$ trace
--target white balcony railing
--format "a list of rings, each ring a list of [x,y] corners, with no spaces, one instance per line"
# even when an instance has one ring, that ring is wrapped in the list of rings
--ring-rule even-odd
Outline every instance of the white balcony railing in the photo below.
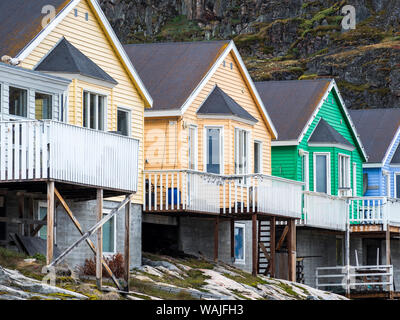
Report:
[[[279,215],[286,217],[301,218],[301,204],[303,183],[262,174],[242,175],[219,175],[190,170],[153,170],[145,171],[143,176],[145,188],[144,197],[144,211],[190,211],[220,214],[238,214],[258,212]]]
[[[381,224],[386,227],[388,224],[393,225],[400,225],[400,200],[391,198],[383,197],[360,197],[356,198],[351,198],[350,203],[349,211],[350,215],[350,224]]]
[[[320,228],[344,231],[346,228],[346,208],[347,204],[345,199],[337,196],[333,196],[321,193],[305,191],[304,194],[304,213],[302,221],[300,223],[308,226]]]
[[[131,138],[110,133],[84,128],[50,120],[42,121],[24,121],[0,122],[0,181],[13,181],[50,179],[67,182],[126,191],[136,191],[138,174],[138,155],[139,141]]]

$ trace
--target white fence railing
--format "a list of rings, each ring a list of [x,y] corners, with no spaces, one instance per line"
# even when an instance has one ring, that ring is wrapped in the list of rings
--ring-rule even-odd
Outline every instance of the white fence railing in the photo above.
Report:
[[[316,287],[319,288],[332,289],[337,288],[342,289],[348,292],[352,291],[372,291],[376,292],[383,291],[393,291],[393,265],[368,265],[364,266],[348,266],[322,267],[316,268]]]
[[[17,121],[0,123],[0,181],[14,181],[38,179],[48,179],[121,190],[132,191],[137,191],[139,141],[134,139],[110,133],[84,128],[50,120],[42,121]]]
[[[144,198],[144,211],[162,211],[181,210],[229,214],[236,214],[257,212],[268,213],[288,217],[301,218],[301,207],[303,183],[261,174],[245,175],[219,175],[190,170],[144,170],[143,181],[145,187]]]
[[[346,228],[346,200],[343,198],[320,193],[305,191],[304,194],[304,205],[303,218],[300,224],[320,228],[344,231]]]
[[[384,197],[360,197],[358,198],[351,198],[350,203],[349,209],[350,219],[350,223],[355,224],[382,224],[386,227],[388,224],[393,225],[400,225],[400,200]]]

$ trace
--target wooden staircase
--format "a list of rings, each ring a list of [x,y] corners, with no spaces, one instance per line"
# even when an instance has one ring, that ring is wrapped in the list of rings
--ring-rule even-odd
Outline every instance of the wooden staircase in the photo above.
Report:
[[[258,224],[258,274],[264,274],[270,276],[270,258],[271,250],[270,243],[271,245],[270,239],[271,241],[270,235],[271,237],[270,230],[270,221],[261,220]]]

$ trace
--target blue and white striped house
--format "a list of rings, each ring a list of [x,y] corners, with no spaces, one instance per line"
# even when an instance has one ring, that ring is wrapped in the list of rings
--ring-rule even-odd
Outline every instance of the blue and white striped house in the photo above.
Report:
[[[359,110],[354,110],[350,112],[353,120],[361,137],[361,139],[367,151],[369,158],[368,163],[363,164],[364,178],[364,196],[373,197],[385,196],[391,198],[400,198],[400,109],[381,109]]]

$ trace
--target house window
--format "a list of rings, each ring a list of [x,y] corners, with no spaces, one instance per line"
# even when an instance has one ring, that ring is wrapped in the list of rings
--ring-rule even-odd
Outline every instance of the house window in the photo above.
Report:
[[[45,220],[47,215],[47,202],[45,201],[39,201],[38,204],[38,215],[37,213],[38,220]],[[38,237],[45,240],[47,239],[47,225],[43,225],[37,234]],[[57,241],[57,237],[56,239],[57,234],[56,230],[57,226],[57,216],[55,211],[54,216],[54,242],[56,245]]]
[[[9,87],[9,114],[11,115],[15,115],[21,117],[27,117],[27,94],[28,96],[27,90],[22,89],[13,87]]]
[[[245,261],[245,225],[240,223],[235,223],[234,232],[234,254],[235,262],[238,263],[244,263]]]
[[[44,119],[52,119],[52,96],[50,95],[35,92],[35,117],[37,120]]]
[[[104,130],[105,125],[105,108],[106,96],[99,95],[94,93],[84,92],[83,97],[83,127],[99,130]]]
[[[130,136],[130,112],[127,110],[122,109],[118,109],[117,112],[117,131],[122,135],[126,136]]]
[[[396,173],[395,176],[395,197],[400,199],[400,173]]]
[[[314,153],[314,188],[316,192],[326,193],[330,194],[330,153]]]
[[[240,129],[235,129],[235,146],[234,150],[235,154],[235,174],[247,174],[248,172],[248,144],[249,146],[248,139],[249,135],[247,131]]]
[[[103,252],[106,253],[115,253],[116,251],[116,238],[115,240],[116,232],[116,218],[115,216],[109,220],[104,224],[102,228],[103,236]]]
[[[346,155],[339,154],[339,162],[338,166],[339,174],[339,188],[350,188],[350,157]]]
[[[193,170],[197,170],[197,127],[193,126],[189,126],[188,143],[188,147],[189,145],[188,151],[189,169]]]
[[[206,168],[207,172],[212,173],[218,174],[222,173],[222,149],[221,128],[206,128]]]
[[[261,143],[256,141],[254,143],[254,173],[261,173],[261,162],[262,156]]]

